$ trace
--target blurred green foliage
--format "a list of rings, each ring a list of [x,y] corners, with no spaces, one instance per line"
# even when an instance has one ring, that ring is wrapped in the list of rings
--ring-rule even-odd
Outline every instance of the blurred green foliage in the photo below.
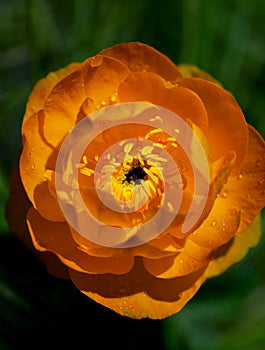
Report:
[[[103,349],[107,346],[120,349],[150,348],[172,350],[178,349],[185,350],[261,350],[265,348],[265,318],[264,237],[259,245],[249,253],[246,259],[221,276],[206,282],[197,295],[180,313],[163,321],[142,320],[138,321],[123,318],[89,300],[73,287],[70,282],[58,280],[48,275],[44,269],[8,230],[4,217],[4,210],[7,199],[10,171],[18,159],[21,144],[20,127],[28,95],[38,79],[55,70],[73,61],[81,61],[104,48],[125,41],[142,41],[155,47],[166,54],[176,63],[192,63],[209,72],[233,93],[243,110],[249,123],[255,126],[265,136],[264,98],[265,76],[265,0],[259,0],[143,0],[71,0],[63,2],[59,0],[1,0],[0,7],[0,153],[0,349],[7,350],[22,347],[41,349],[60,347]]]

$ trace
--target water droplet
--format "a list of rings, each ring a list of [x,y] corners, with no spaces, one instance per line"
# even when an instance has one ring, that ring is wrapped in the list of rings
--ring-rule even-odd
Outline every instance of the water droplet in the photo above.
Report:
[[[228,194],[227,191],[223,191],[222,195],[220,195],[224,198],[227,198]]]
[[[181,265],[183,262],[183,260],[181,258],[180,261]]]
[[[123,310],[123,306],[120,306],[120,310]]]
[[[238,179],[242,179],[243,178],[243,174],[241,172],[237,177]]]
[[[97,55],[97,56],[92,57],[90,61],[90,66],[93,67],[97,67],[101,65],[103,60],[103,56],[101,56]]]
[[[127,301],[124,300],[123,303],[125,306],[127,303]]]
[[[213,221],[211,224],[211,226],[214,226],[212,227],[216,226],[216,221]]]
[[[134,308],[133,305],[129,305],[128,307],[129,309],[133,309]]]
[[[106,105],[106,101],[102,100],[100,104],[102,108],[103,107]]]
[[[118,97],[116,96],[118,95],[117,92],[113,94],[112,94],[110,98],[110,102],[113,103],[115,103],[116,102]]]
[[[32,164],[31,167],[32,170],[36,169],[35,168],[35,164]]]

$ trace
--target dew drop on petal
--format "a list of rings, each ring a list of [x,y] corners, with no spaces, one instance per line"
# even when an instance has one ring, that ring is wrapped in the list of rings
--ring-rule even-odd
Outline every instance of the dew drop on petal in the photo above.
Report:
[[[241,173],[236,177],[239,179],[243,179],[243,174]]]
[[[211,226],[214,226],[212,227],[216,226],[216,221],[213,221],[211,224]]]
[[[115,103],[116,102],[118,97],[117,98],[117,93],[115,93],[110,96],[110,101],[111,103]]]
[[[95,56],[91,58],[90,62],[90,66],[93,67],[97,67],[101,65],[103,60],[103,57],[101,56]]]
[[[224,191],[221,196],[224,198],[227,198],[228,194],[227,191]]]

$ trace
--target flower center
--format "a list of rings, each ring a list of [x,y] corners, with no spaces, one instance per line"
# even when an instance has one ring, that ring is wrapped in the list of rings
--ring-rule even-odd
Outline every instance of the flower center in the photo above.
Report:
[[[112,190],[112,195],[114,195],[117,200],[122,202],[129,208],[133,208],[142,212],[148,209],[150,204],[156,202],[154,206],[159,207],[163,194],[163,179],[159,170],[153,165],[149,161],[145,160],[140,157],[138,158],[133,157],[125,160],[116,167],[112,174],[111,186]]]
[[[122,184],[126,181],[129,185],[132,181],[135,185],[140,184],[140,180],[147,180],[148,176],[146,172],[144,171],[143,166],[138,159],[134,158],[132,163],[132,167],[128,172],[123,175],[125,175],[125,179],[122,180]]]

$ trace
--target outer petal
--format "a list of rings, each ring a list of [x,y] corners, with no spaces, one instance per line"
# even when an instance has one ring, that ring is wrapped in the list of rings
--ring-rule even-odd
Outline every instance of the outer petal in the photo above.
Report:
[[[207,278],[216,276],[222,273],[234,264],[242,260],[249,250],[257,244],[260,238],[262,232],[261,227],[261,217],[262,216],[258,215],[251,225],[242,230],[235,234],[232,240],[231,240],[226,244],[217,249],[213,257],[213,259],[210,263],[207,269]]]
[[[43,137],[43,131],[44,115],[42,111],[41,111],[30,117],[24,125],[24,144],[20,160],[20,172],[21,178],[29,199],[41,214],[46,218],[57,221],[64,221],[62,214],[57,201],[50,193],[48,186],[49,180],[47,169],[55,169],[57,150],[53,149],[50,145],[46,143]]]
[[[147,272],[143,266],[140,258],[136,260],[134,268],[127,274],[118,276],[114,276],[110,274],[100,275],[91,275],[80,273],[69,269],[70,276],[77,287],[84,293],[96,301],[104,305],[122,315],[140,319],[146,317],[157,319],[161,319],[171,315],[179,311],[193,296],[204,281],[204,270],[200,270],[190,275],[178,278],[168,280],[164,280],[154,277]]]
[[[200,69],[196,66],[188,64],[181,64],[177,66],[179,70],[184,78],[195,78],[195,77],[210,81],[211,81],[221,86],[222,86],[220,82],[219,82],[215,79],[208,73]]]
[[[46,77],[38,81],[31,93],[29,97],[23,122],[23,126],[27,120],[30,116],[36,113],[43,108],[45,100],[51,91],[54,86],[62,79],[66,76],[70,74],[74,71],[78,69],[81,63],[73,63],[57,71],[49,73]]]
[[[49,143],[56,147],[62,141],[65,136],[73,127],[77,121],[79,112],[82,107],[84,102],[88,99],[90,104],[95,109],[107,105],[111,102],[111,98],[117,91],[120,84],[129,73],[128,68],[121,62],[113,58],[100,56],[96,56],[87,60],[81,65],[79,70],[71,74],[59,82],[53,89],[47,98],[44,107],[45,118],[44,125],[44,134]],[[89,111],[92,111],[90,107]]]
[[[251,224],[254,219],[265,205],[265,144],[263,139],[253,127],[249,126],[249,139],[248,150],[245,158],[239,169],[232,172],[227,183],[224,187],[222,195],[224,199],[225,205],[230,207],[237,206],[241,208],[241,218],[239,230],[240,231]]]
[[[125,256],[139,256],[146,257],[152,259],[160,259],[177,253],[182,247],[174,241],[174,238],[169,235],[163,236],[145,244],[134,247],[121,249],[117,248],[111,248],[102,246],[89,241],[74,230],[70,227],[72,236],[76,243],[88,252],[89,255],[97,257]]]
[[[182,276],[188,275],[207,266],[210,260],[212,251],[209,248],[201,247],[191,240],[187,239],[184,246],[182,250],[179,254],[168,257],[161,259],[152,260],[147,258],[144,259],[144,265],[147,271],[156,277],[165,279],[174,278]]]
[[[190,89],[199,95],[205,106],[208,114],[209,124],[208,131],[205,132],[212,149],[213,159],[215,160],[221,157],[231,151],[235,151],[237,156],[236,163],[237,167],[241,163],[246,153],[248,142],[248,136],[247,125],[243,113],[231,94],[212,82],[196,78],[187,78],[177,82],[179,85]]]
[[[56,256],[48,252],[42,253],[36,251],[32,243],[28,229],[26,220],[26,216],[28,211],[31,206],[22,184],[18,169],[18,166],[13,170],[11,178],[10,195],[9,201],[7,205],[6,212],[6,216],[9,223],[11,229],[29,250],[31,251],[44,263],[51,274],[57,277],[64,278],[69,278],[68,273],[68,269],[60,262]]]
[[[100,274],[105,273],[121,274],[127,272],[132,268],[134,259],[133,257],[124,257],[98,258],[90,256],[80,247],[78,247],[73,239],[72,239],[68,225],[65,223],[56,223],[48,221],[41,217],[35,209],[31,208],[27,214],[27,218],[29,229],[35,248],[41,251],[49,251],[57,255],[60,260],[66,265],[77,271]]]
[[[188,89],[167,84],[161,77],[153,73],[135,73],[128,76],[126,80],[120,85],[119,92],[120,102],[143,101],[147,101],[160,106],[170,109],[181,117],[186,120],[189,119],[197,125],[203,130],[207,127],[208,121],[207,113],[204,105],[197,94]]]
[[[113,57],[121,61],[127,65],[131,72],[152,72],[158,74],[166,80],[172,82],[174,82],[182,78],[182,76],[177,67],[170,59],[160,52],[153,48],[145,44],[137,42],[133,42],[129,43],[125,43],[116,45],[110,48],[104,50],[99,53],[105,56]]]

